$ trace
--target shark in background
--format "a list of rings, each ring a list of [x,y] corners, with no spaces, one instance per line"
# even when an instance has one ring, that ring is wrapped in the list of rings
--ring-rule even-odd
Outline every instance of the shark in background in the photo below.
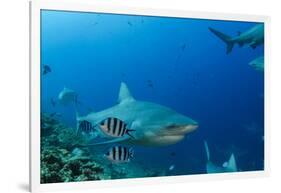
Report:
[[[256,70],[259,71],[264,71],[264,56],[259,56],[261,57],[258,57],[251,61],[249,64],[251,66]]]
[[[59,93],[58,98],[59,103],[63,105],[68,105],[72,103],[76,104],[78,102],[77,99],[78,95],[74,90],[64,87],[62,91]]]
[[[83,117],[77,116],[77,129],[79,129],[79,122],[83,121],[87,121],[96,126],[101,121],[110,117],[114,117],[123,121],[127,124],[129,129],[134,130],[132,133],[133,137],[126,135],[116,138],[106,138],[106,140],[102,142],[95,142],[91,144],[85,144],[88,146],[93,145],[99,145],[122,142],[122,143],[146,146],[163,146],[175,144],[183,140],[186,134],[190,133],[196,130],[198,126],[198,123],[190,118],[175,111],[167,107],[155,103],[140,101],[136,100],[131,94],[126,84],[122,82],[120,87],[118,104],[114,106],[99,112],[93,112]]]
[[[206,172],[209,173],[217,173],[232,172],[236,172],[238,171],[237,168],[235,157],[233,153],[231,155],[228,161],[224,162],[222,166],[215,165],[210,159],[210,154],[208,145],[206,141],[204,141],[204,143],[207,159],[206,168]]]
[[[247,45],[253,48],[254,49],[258,46],[263,44],[264,42],[264,24],[258,24],[256,25],[244,32],[238,32],[238,35],[234,37],[230,37],[230,36],[223,33],[213,28],[209,27],[209,30],[219,38],[225,43],[226,43],[227,48],[226,51],[227,54],[231,53],[232,50],[235,44],[237,44],[241,47],[245,45]]]

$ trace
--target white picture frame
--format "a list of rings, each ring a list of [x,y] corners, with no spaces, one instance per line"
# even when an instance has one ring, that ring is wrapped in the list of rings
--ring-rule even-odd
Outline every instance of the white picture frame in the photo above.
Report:
[[[193,12],[189,11],[177,10],[147,9],[135,7],[111,6],[104,6],[92,4],[67,3],[50,1],[34,1],[30,3],[30,113],[30,192],[38,192],[58,190],[68,190],[88,188],[89,189],[105,187],[111,187],[130,186],[146,184],[163,183],[188,182],[195,181],[216,180],[245,178],[267,176],[269,175],[270,168],[269,159],[269,141],[270,137],[269,112],[269,81],[270,59],[270,18],[266,16],[232,14],[222,13]],[[170,177],[160,177],[146,178],[130,179],[114,180],[98,181],[76,182],[63,183],[45,184],[40,184],[40,9],[88,12],[96,12],[137,15],[158,16],[174,17],[220,20],[248,21],[255,22],[264,22],[265,26],[265,84],[265,133],[264,137],[265,145],[265,160],[264,171],[243,172],[233,173],[210,174],[198,175],[190,175]]]

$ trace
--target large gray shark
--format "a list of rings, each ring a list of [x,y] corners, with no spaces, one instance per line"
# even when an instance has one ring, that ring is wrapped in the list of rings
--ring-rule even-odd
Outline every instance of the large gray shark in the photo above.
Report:
[[[174,144],[184,139],[185,135],[195,130],[198,126],[197,122],[181,114],[180,114],[169,108],[161,105],[149,102],[139,101],[134,99],[130,92],[125,83],[121,83],[119,94],[118,104],[112,107],[99,112],[94,112],[87,115],[83,117],[77,117],[77,126],[79,123],[79,121],[87,121],[93,124],[91,125],[96,125],[101,121],[110,117],[115,117],[123,121],[128,125],[129,129],[136,130],[130,133],[134,136],[133,137],[125,136],[117,138],[108,138],[102,142],[97,142],[89,145],[98,145],[112,143],[123,142],[129,144],[133,144],[147,146],[162,146]]]
[[[253,49],[260,45],[264,43],[264,24],[257,24],[257,25],[242,33],[238,32],[238,36],[234,37],[231,37],[217,30],[210,27],[209,26],[209,30],[226,43],[227,47],[227,49],[226,53],[229,54],[232,50],[235,43],[236,45],[236,43],[241,47],[246,44],[253,48]]]
[[[218,173],[231,172],[235,172],[239,171],[237,169],[235,158],[233,152],[231,155],[228,161],[223,163],[223,165],[222,166],[218,166],[211,162],[210,159],[210,154],[207,142],[205,141],[204,140],[204,144],[207,157],[206,169],[207,173]]]
[[[259,56],[261,57],[258,57],[250,62],[249,65],[253,67],[255,70],[260,71],[264,71],[264,56]]]

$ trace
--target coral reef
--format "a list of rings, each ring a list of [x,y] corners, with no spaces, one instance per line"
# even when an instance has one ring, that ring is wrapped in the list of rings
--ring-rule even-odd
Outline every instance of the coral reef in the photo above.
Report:
[[[85,147],[80,147],[76,144],[85,144],[89,142],[87,137],[81,135],[77,135],[74,129],[66,126],[51,116],[45,113],[41,114],[41,183],[73,182],[95,180],[117,179],[128,178],[161,176],[161,171],[145,170],[137,163],[113,164],[104,158],[102,150]]]
[[[104,175],[104,171],[103,167],[95,161],[93,159],[88,149],[86,148],[79,148],[75,147],[76,144],[81,143],[87,143],[86,139],[80,136],[77,136],[73,129],[65,126],[58,121],[51,117],[47,114],[42,114],[41,119],[41,183],[54,183],[61,182],[82,181],[93,180],[108,179],[108,176]]]

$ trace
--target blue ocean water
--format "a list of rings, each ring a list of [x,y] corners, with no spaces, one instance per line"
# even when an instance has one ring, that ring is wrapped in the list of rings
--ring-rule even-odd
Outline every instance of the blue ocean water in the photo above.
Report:
[[[64,87],[73,89],[78,95],[78,99],[81,104],[79,110],[81,114],[86,114],[92,111],[100,111],[116,104],[121,81],[125,82],[133,96],[138,100],[154,102],[171,108],[199,122],[199,128],[182,141],[174,145],[163,147],[134,147],[135,151],[134,160],[145,168],[157,167],[167,169],[174,164],[173,175],[206,173],[206,154],[203,143],[204,139],[208,142],[212,161],[220,166],[234,153],[239,171],[263,170],[264,154],[263,134],[264,130],[264,74],[252,68],[248,63],[264,53],[263,45],[253,49],[247,46],[240,48],[236,45],[230,54],[226,55],[226,47],[224,43],[209,31],[208,27],[212,27],[232,36],[236,36],[238,31],[243,32],[256,25],[256,23],[247,22],[173,18],[123,15],[96,13],[68,12],[43,10],[41,14],[41,69],[45,65],[50,66],[51,72],[41,77],[41,111],[49,113],[56,112],[62,114],[61,121],[71,127],[76,128],[75,111],[73,105],[66,106],[60,105],[53,106],[50,101],[57,100],[58,95]]]

